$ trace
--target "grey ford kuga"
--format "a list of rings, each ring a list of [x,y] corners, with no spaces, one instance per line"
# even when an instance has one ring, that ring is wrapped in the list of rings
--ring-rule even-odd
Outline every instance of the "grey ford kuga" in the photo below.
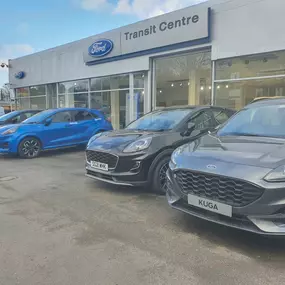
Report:
[[[167,176],[167,199],[171,207],[200,218],[235,228],[266,235],[285,235],[285,99],[273,99],[271,100],[264,100],[248,105],[227,121],[223,126],[191,143],[182,146],[175,150],[172,155]]]

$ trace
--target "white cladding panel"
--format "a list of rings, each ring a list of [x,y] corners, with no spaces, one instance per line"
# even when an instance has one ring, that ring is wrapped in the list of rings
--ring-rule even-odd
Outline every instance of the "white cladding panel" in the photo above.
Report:
[[[284,34],[285,20],[284,14],[285,8],[285,0],[212,0],[211,5],[213,10],[212,35],[212,60],[224,58],[281,50],[285,50],[285,32]]]
[[[137,57],[125,60],[112,62],[90,66],[86,66],[83,61],[83,56],[80,48],[73,48],[71,43],[66,50],[57,49],[42,52],[29,56],[24,57],[11,61],[11,66],[9,74],[9,78],[12,88],[36,85],[48,83],[67,81],[80,79],[126,73],[149,69],[149,57],[146,56],[142,57]],[[24,71],[26,75],[23,79],[20,80],[15,78],[13,75],[20,71]]]

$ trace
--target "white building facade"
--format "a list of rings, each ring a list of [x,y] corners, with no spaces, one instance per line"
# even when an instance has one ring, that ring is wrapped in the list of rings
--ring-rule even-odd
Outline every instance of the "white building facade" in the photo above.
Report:
[[[281,31],[285,25],[283,13],[285,6],[285,0],[211,0],[203,3],[94,36],[27,56],[9,61],[9,82],[15,93],[17,109],[35,108],[86,107],[102,109],[110,114],[114,128],[122,128],[131,121],[156,108],[179,105],[203,105],[210,104],[239,109],[256,97],[269,96],[285,96],[285,34]]]

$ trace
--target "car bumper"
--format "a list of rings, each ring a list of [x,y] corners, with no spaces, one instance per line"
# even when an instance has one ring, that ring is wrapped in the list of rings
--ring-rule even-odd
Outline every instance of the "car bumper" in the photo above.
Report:
[[[0,148],[0,154],[9,154],[9,152],[10,154],[9,149],[6,149]]]
[[[219,224],[263,235],[277,235],[285,236],[285,185],[279,184],[277,189],[272,187],[272,183],[268,183],[268,188],[264,188],[264,191],[261,197],[249,204],[243,207],[232,207],[232,216],[230,217],[219,214],[199,207],[193,206],[188,204],[187,196],[181,191],[180,187],[175,179],[171,170],[169,170],[167,174],[167,198],[169,205],[173,208],[199,218]]]
[[[144,153],[139,154],[120,156],[114,154],[112,155],[117,156],[118,160],[115,167],[107,171],[96,169],[91,166],[91,162],[86,157],[86,176],[90,178],[108,183],[117,185],[130,186],[143,186],[148,184],[148,174],[150,166],[152,162],[152,157]]]
[[[147,184],[147,181],[139,181],[139,177],[136,176],[138,175],[134,175],[129,173],[118,173],[101,171],[93,168],[90,166],[86,166],[86,176],[93,179],[104,182],[116,185],[127,186],[143,186]]]
[[[0,136],[0,154],[4,154],[15,153],[17,152],[16,148],[14,144],[11,136]]]

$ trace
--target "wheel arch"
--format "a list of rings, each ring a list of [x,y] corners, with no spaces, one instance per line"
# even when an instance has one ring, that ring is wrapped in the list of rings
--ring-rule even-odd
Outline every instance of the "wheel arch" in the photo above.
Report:
[[[171,155],[175,149],[173,148],[168,147],[160,151],[153,160],[149,169],[148,174],[148,182],[151,182],[154,174],[154,170],[158,162],[165,157],[170,156],[172,156]]]
[[[18,149],[21,143],[24,139],[30,138],[34,138],[38,140],[40,143],[42,149],[43,147],[43,143],[41,139],[36,135],[32,134],[27,135],[23,136],[22,137],[18,139],[17,147],[17,151],[18,153]]]

